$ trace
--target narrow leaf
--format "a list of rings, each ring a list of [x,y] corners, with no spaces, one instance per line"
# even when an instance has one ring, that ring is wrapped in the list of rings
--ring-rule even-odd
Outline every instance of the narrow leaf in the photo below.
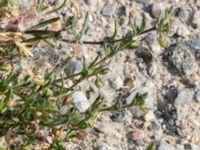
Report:
[[[36,29],[46,26],[55,22],[59,21],[61,19],[59,17],[55,17],[55,18],[50,19],[42,22],[30,28],[32,29]]]

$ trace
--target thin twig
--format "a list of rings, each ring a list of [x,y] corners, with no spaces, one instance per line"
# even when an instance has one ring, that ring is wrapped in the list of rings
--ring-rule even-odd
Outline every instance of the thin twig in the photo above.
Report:
[[[96,41],[81,41],[81,44],[94,45],[104,45],[106,41],[107,42],[116,43],[123,41],[126,37],[126,36],[123,37],[119,39],[113,40],[104,41],[106,40]],[[44,34],[48,34],[51,33],[56,34],[57,32],[57,34],[61,31],[57,31],[41,30],[30,30],[23,32],[26,34],[30,34],[35,35],[40,34],[40,35],[44,33]],[[152,31],[156,30],[156,29],[155,25],[154,27],[152,27],[143,31],[140,35],[142,35]],[[59,39],[56,39],[67,43],[77,43],[77,40],[60,39]]]
[[[106,41],[104,40],[100,41],[82,41],[81,44],[94,45],[101,45],[105,44]],[[156,29],[155,25],[154,27],[144,30],[140,35],[142,35],[152,31],[156,30]],[[114,40],[110,40],[107,42],[116,43],[123,41],[126,37],[125,35],[124,37],[119,39]],[[78,42],[74,40],[62,39],[60,40],[67,43],[76,43]]]

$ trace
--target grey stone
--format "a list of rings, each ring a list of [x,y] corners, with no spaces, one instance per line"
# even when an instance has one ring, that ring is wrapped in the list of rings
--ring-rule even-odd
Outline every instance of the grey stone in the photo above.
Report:
[[[190,145],[190,149],[193,150],[199,150],[200,148],[200,146],[196,145],[191,143]]]
[[[131,7],[128,5],[127,5],[124,7],[125,15],[128,16],[131,10]]]
[[[194,97],[196,102],[200,102],[200,89],[195,92],[195,96]]]
[[[181,21],[186,23],[189,24],[191,23],[192,19],[193,10],[191,9],[184,9],[184,7],[179,7],[175,9],[175,16],[179,18],[178,19],[182,20]]]
[[[174,33],[181,37],[186,38],[191,34],[191,33],[187,26],[181,23],[179,23],[178,25],[177,23],[176,33]]]
[[[114,76],[113,74],[113,76],[108,79],[108,80],[113,88],[116,89],[120,89],[123,85],[123,81],[121,77],[118,76]]]
[[[102,11],[102,15],[103,15],[107,17],[111,17],[113,14],[115,10],[115,6],[113,4],[109,3],[107,3],[104,7]]]
[[[179,144],[176,144],[176,150],[185,150],[184,146]]]
[[[195,58],[191,51],[190,50],[186,45],[184,42],[179,42],[177,43],[172,45],[166,50],[164,58],[165,57],[172,65],[173,69],[177,70],[180,75],[187,75],[196,72],[198,69],[198,67],[196,63]],[[171,67],[170,69],[172,69]]]
[[[199,146],[191,143],[186,144],[184,145],[185,149],[190,150],[199,150],[200,148]]]
[[[68,75],[74,75],[72,74],[77,73],[81,71],[82,69],[82,65],[77,62],[70,60],[65,63],[67,64],[64,64],[65,66],[64,72]]]
[[[76,91],[78,92],[74,92],[71,96],[72,96],[73,100],[74,103],[76,108],[81,112],[85,112],[90,106],[90,104],[84,93],[80,91]]]
[[[151,4],[152,2],[152,0],[136,0],[136,2],[141,3],[147,5]]]
[[[178,96],[176,98],[174,102],[175,106],[181,106],[185,104],[187,104],[191,102],[192,102],[193,98],[193,92],[191,90],[187,89],[183,89],[178,92]]]
[[[158,122],[154,121],[153,121],[151,125],[152,130],[160,130],[161,128],[161,126]]]
[[[158,70],[157,64],[153,63],[148,67],[148,75],[152,77],[155,76]]]
[[[195,11],[193,17],[192,18],[192,22],[194,26],[199,27],[200,25],[200,16],[199,18],[200,14],[200,11]]]
[[[149,94],[145,100],[145,102],[144,107],[148,109],[151,109],[151,111],[154,107],[154,98],[151,96]]]
[[[186,43],[189,47],[190,48],[194,51],[198,53],[200,53],[200,38],[194,38],[196,39],[192,39],[188,41],[186,41]]]
[[[139,119],[140,118],[145,114],[143,113],[142,113],[140,109],[136,107],[132,107],[134,108],[130,108],[131,113],[135,116],[134,117]]]
[[[138,146],[143,146],[145,144],[144,141],[145,140],[137,140],[136,143]]]
[[[169,144],[168,143],[164,141],[160,141],[160,143],[158,149],[159,150],[175,150],[175,147],[173,145]]]
[[[165,4],[163,3],[157,3],[153,4],[152,8],[152,12],[151,12],[153,17],[160,17],[158,16],[164,17],[165,13]]]
[[[123,15],[128,16],[131,11],[131,9],[130,5],[126,5],[122,7],[119,9],[119,15]]]
[[[111,147],[106,143],[101,143],[99,146],[98,150],[115,150]]]
[[[113,112],[110,118],[113,119],[111,120],[115,122],[119,122],[123,121],[123,119],[125,116],[125,112],[123,111],[116,111],[118,112]]]

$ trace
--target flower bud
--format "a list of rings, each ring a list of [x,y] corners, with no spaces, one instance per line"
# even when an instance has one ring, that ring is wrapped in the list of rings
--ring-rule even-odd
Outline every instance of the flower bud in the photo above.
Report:
[[[42,115],[42,113],[38,111],[35,113],[36,117],[41,117]]]
[[[0,71],[9,72],[12,70],[12,66],[9,64],[0,64]]]
[[[42,133],[39,133],[37,138],[38,140],[38,141],[42,142],[46,142],[47,141],[47,137]]]

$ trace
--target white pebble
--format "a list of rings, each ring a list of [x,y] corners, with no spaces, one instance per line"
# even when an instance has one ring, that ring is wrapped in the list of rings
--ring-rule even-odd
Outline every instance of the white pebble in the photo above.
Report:
[[[81,112],[85,112],[90,106],[90,104],[88,100],[83,92],[77,91],[78,92],[74,92],[72,95],[73,101],[75,105],[76,108]]]

